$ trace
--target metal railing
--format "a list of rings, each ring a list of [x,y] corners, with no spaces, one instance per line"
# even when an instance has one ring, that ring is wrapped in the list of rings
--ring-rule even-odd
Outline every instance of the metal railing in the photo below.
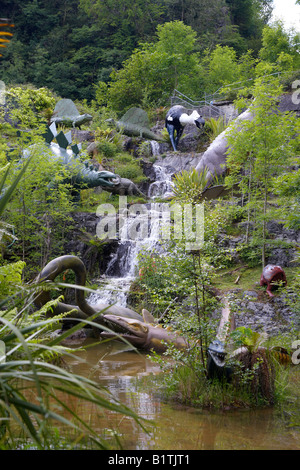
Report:
[[[175,89],[171,97],[171,106],[178,104],[182,105],[187,108],[196,109],[199,111],[202,116],[207,117],[213,117],[218,116],[222,113],[219,108],[213,104],[212,100],[208,101],[209,100],[205,97],[201,100],[193,100],[185,95],[179,91]]]
[[[204,93],[202,100],[193,100],[182,93],[178,90],[174,88],[171,98],[171,106],[178,104],[182,105],[188,108],[195,109],[199,110],[204,117],[215,117],[219,116],[223,114],[219,106],[216,106],[215,102],[227,100],[225,92],[228,93],[228,91],[233,92],[243,89],[249,83],[255,81],[254,77],[237,82],[232,83],[219,88],[213,93]],[[277,76],[287,74],[300,72],[300,71],[288,71],[286,72],[275,72],[271,74],[264,75],[263,77]]]

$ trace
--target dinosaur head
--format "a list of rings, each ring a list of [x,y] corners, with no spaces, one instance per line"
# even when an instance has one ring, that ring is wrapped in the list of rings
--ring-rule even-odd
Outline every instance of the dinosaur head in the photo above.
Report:
[[[205,120],[201,117],[203,116],[199,115],[196,111],[193,111],[192,115],[190,115],[194,117],[194,122],[197,127],[197,128],[201,129],[205,124]]]
[[[224,367],[225,363],[226,354],[227,354],[224,347],[224,343],[220,341],[220,340],[216,338],[209,346],[208,349],[208,353],[211,358],[217,366],[222,367]]]
[[[111,332],[104,331],[100,333],[101,338],[115,338],[117,335],[129,342],[134,346],[138,348],[144,348],[148,340],[149,328],[148,324],[145,323],[138,320],[126,318],[108,314],[104,314],[102,317],[107,327],[113,331]]]
[[[99,172],[98,173],[98,178],[101,182],[101,186],[115,186],[119,184],[120,184],[121,179],[120,176],[108,171],[101,171]]]
[[[184,338],[180,337],[166,329],[165,329],[158,325],[154,325],[138,320],[115,316],[115,315],[104,314],[102,317],[105,322],[105,325],[113,331],[111,332],[104,331],[100,333],[100,338],[123,338],[135,347],[139,349],[153,350],[159,353],[166,351],[168,344],[174,344],[177,349],[184,349],[188,347],[188,345]]]

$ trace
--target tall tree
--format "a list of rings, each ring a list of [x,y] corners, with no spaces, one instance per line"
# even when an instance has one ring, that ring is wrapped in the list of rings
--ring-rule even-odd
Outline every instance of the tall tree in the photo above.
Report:
[[[246,207],[248,211],[248,221],[254,223],[254,228],[251,241],[253,246],[261,246],[262,264],[265,265],[266,255],[266,246],[272,243],[267,234],[267,222],[274,216],[270,202],[274,190],[274,178],[283,172],[291,163],[291,158],[295,159],[295,147],[296,143],[295,136],[299,127],[299,123],[296,117],[290,114],[279,112],[277,107],[278,97],[283,92],[277,77],[270,75],[267,79],[264,75],[256,80],[252,91],[254,99],[250,107],[253,116],[253,120],[244,120],[232,129],[228,137],[229,147],[227,162],[229,174],[225,181],[230,188],[234,183],[238,183],[247,201]],[[268,72],[272,71],[268,67]]]
[[[196,34],[191,28],[180,21],[176,21],[159,25],[157,29],[157,36],[158,40],[154,43],[144,44],[131,55],[123,64],[123,68],[113,73],[108,88],[109,102],[112,108],[118,111],[122,111],[131,106],[155,104],[165,104],[168,100],[170,95],[175,87],[179,87],[182,92],[190,95],[201,89],[202,74],[198,56],[195,52]]]

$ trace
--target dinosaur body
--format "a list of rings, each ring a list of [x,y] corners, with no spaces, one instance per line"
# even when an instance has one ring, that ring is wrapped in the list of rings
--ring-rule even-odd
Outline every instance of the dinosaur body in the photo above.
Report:
[[[100,333],[100,337],[105,338],[123,338],[135,347],[141,349],[149,351],[152,350],[158,353],[162,353],[166,351],[168,347],[172,344],[178,349],[186,349],[188,345],[187,341],[182,337],[158,325],[149,324],[144,321],[135,320],[123,317],[119,317],[108,314],[104,314],[104,319],[106,324],[113,332],[105,331]],[[114,334],[113,331],[119,335]]]
[[[93,321],[103,325],[101,318],[101,312],[109,313],[118,316],[125,316],[125,317],[139,320],[143,320],[142,316],[136,312],[128,308],[114,305],[113,306],[103,303],[98,303],[92,306],[86,301],[84,289],[75,288],[76,301],[76,305],[72,305],[60,302],[56,306],[49,315],[53,316],[54,315],[70,311],[72,311],[71,317],[81,320],[88,319],[88,317],[98,312],[99,312],[99,318]],[[78,257],[70,255],[64,255],[51,261],[46,265],[37,278],[37,282],[54,281],[58,275],[69,269],[71,269],[75,274],[75,281],[76,285],[84,287],[86,283],[86,269],[84,264]],[[35,304],[39,309],[50,300],[50,291],[41,291],[35,300]]]
[[[132,136],[139,137],[150,140],[162,141],[161,137],[157,135],[149,129],[145,127],[123,122],[124,121],[114,121],[114,123],[118,131],[128,136]]]
[[[215,176],[219,176],[225,173],[226,169],[226,163],[227,153],[229,150],[229,146],[227,138],[227,135],[230,130],[232,126],[238,125],[238,123],[247,120],[253,120],[253,114],[249,111],[251,110],[247,110],[239,115],[235,121],[226,129],[220,134],[216,138],[210,145],[204,153],[200,161],[196,167],[197,173],[202,173],[205,169],[208,170],[206,176],[207,182],[210,183]]]
[[[85,123],[89,122],[93,119],[92,116],[86,113],[81,115],[80,114],[76,106],[72,100],[68,99],[62,99],[57,102],[53,114],[50,120],[51,123],[61,124],[65,126],[72,127],[79,127]]]
[[[89,160],[83,161],[80,156],[81,146],[76,144],[72,145],[72,141],[71,130],[65,134],[61,131],[57,131],[55,122],[49,127],[47,127],[44,135],[46,148],[40,151],[48,154],[50,159],[59,161],[61,165],[66,167],[69,171],[69,176],[65,178],[65,183],[69,183],[72,187],[73,196],[78,198],[79,190],[88,188],[101,187],[105,189],[113,188],[119,185],[121,180],[120,176],[108,171],[98,171]],[[27,158],[35,151],[35,147],[28,147],[23,153],[23,158]],[[55,138],[57,142],[51,142]]]
[[[134,136],[143,138],[151,140],[162,141],[162,137],[156,134],[150,130],[150,126],[148,116],[146,112],[140,108],[133,107],[128,110],[119,120],[110,119],[106,120],[120,132],[128,136]]]
[[[287,281],[285,273],[281,266],[269,264],[268,263],[263,270],[260,281],[260,285],[262,286],[267,285],[267,289],[266,290],[267,294],[271,297],[275,296],[272,292],[272,288],[276,287],[277,286],[275,285],[280,283],[285,286],[287,283]]]
[[[148,350],[152,349],[158,352],[163,352],[167,349],[167,345],[172,343],[179,349],[183,349],[187,347],[187,342],[182,338],[166,329],[154,324],[154,319],[150,313],[143,309],[143,317],[129,308],[101,303],[92,306],[86,301],[84,290],[79,288],[75,288],[76,300],[76,305],[72,305],[61,302],[59,302],[48,315],[52,316],[70,311],[72,319],[82,320],[87,319],[99,311],[99,317],[93,320],[95,322],[112,330],[112,332],[103,331],[101,328],[94,328],[94,334],[103,338],[115,338],[117,332],[119,340],[122,337],[128,341],[135,347],[139,349]],[[51,261],[46,265],[37,278],[36,282],[54,281],[58,275],[69,269],[75,273],[75,284],[84,287],[86,282],[86,271],[84,263],[77,257],[72,255],[64,255]],[[40,308],[50,300],[50,291],[42,290],[35,300],[36,307]]]
[[[205,123],[204,119],[200,116],[198,112],[194,110],[190,115],[189,115],[184,107],[180,105],[175,105],[168,111],[166,116],[165,125],[169,134],[170,138],[174,151],[177,151],[177,147],[180,139],[182,135],[184,127],[188,124],[194,124],[199,128],[203,127]],[[176,137],[174,136],[176,132]]]

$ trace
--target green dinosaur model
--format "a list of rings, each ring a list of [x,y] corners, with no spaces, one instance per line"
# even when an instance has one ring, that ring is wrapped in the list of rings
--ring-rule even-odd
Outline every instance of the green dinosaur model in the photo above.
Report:
[[[72,100],[68,99],[61,99],[56,105],[52,116],[50,120],[51,125],[53,123],[60,124],[71,127],[79,127],[85,123],[89,122],[93,119],[90,114],[86,114],[80,115],[79,111],[78,111],[76,106]]]
[[[134,136],[143,138],[151,140],[163,141],[163,138],[150,130],[150,126],[148,117],[146,112],[139,108],[133,107],[128,110],[121,118],[120,120],[116,121],[113,119],[108,119],[107,122],[116,127],[118,131],[128,136]]]
[[[66,182],[72,185],[74,198],[78,197],[78,192],[82,189],[98,187],[107,188],[112,188],[115,186],[119,186],[121,180],[120,176],[108,171],[98,171],[89,160],[84,161],[80,158],[81,144],[72,144],[72,136],[70,131],[65,134],[63,131],[58,132],[55,123],[48,127],[47,125],[44,135],[46,147],[50,150],[49,154],[51,159],[56,159],[59,161],[70,170],[70,175]],[[23,156],[27,158],[32,154],[32,147],[30,147],[23,152]],[[57,142],[52,142],[54,138]]]

